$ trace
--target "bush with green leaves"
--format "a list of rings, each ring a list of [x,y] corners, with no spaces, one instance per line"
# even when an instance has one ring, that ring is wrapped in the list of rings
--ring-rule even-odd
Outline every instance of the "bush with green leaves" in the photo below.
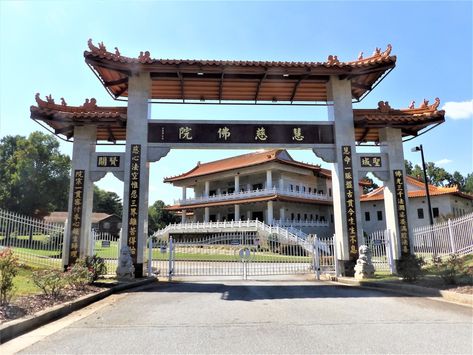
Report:
[[[19,267],[18,259],[10,248],[3,248],[2,250],[0,246],[0,304],[8,304],[10,301],[14,293],[14,289],[13,278],[17,275]]]
[[[92,275],[92,282],[95,281],[101,276],[105,275],[107,272],[107,270],[104,259],[96,255],[92,255],[94,256],[87,256],[85,259],[85,263]]]
[[[44,295],[50,296],[54,298],[58,298],[62,293],[67,284],[67,279],[62,271],[58,270],[41,270],[33,273],[33,281],[36,286],[41,289]]]
[[[66,273],[64,277],[65,277],[67,282],[71,288],[79,290],[83,290],[87,284],[92,283],[93,275],[87,266],[84,259],[80,259],[73,265],[68,268]]]
[[[462,271],[462,260],[455,255],[456,254],[451,254],[448,259],[444,260],[440,257],[436,257],[433,262],[437,275],[441,277],[446,284],[453,285],[457,283],[457,278],[461,277]]]
[[[422,267],[425,263],[424,258],[409,254],[411,255],[403,255],[400,260],[397,261],[397,271],[404,281],[412,282],[416,280],[423,274]]]

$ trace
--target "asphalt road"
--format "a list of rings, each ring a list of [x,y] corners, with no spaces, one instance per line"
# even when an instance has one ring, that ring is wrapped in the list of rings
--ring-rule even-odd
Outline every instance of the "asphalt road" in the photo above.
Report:
[[[231,353],[298,354],[396,353],[401,354],[421,353],[426,354],[471,354],[473,350],[472,308],[416,297],[407,297],[379,291],[337,286],[320,282],[228,281],[223,283],[213,282],[160,283],[139,291],[123,295],[84,316],[73,321],[23,350],[24,354],[53,353],[98,353],[117,354],[160,353],[227,354]]]

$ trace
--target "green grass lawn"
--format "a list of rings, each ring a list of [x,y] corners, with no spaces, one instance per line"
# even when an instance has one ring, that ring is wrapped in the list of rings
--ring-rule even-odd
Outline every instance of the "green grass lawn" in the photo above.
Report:
[[[237,262],[241,261],[238,251],[232,255],[218,254],[216,250],[214,252],[207,250],[209,253],[197,253],[175,252],[175,261],[218,261]],[[283,262],[306,263],[311,262],[312,258],[310,257],[289,256],[271,253],[259,253],[250,255],[250,262]],[[153,250],[153,260],[169,260],[169,252],[162,253],[158,250]]]
[[[33,282],[33,272],[39,270],[34,268],[27,268],[21,267],[17,275],[14,279],[14,283],[15,291],[13,298],[34,294],[41,293],[41,291]]]

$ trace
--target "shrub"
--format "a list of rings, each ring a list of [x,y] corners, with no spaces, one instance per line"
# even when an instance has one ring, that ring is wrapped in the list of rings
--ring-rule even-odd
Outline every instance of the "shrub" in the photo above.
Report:
[[[95,255],[92,256],[87,256],[85,259],[85,263],[92,275],[92,282],[97,280],[100,276],[107,274],[107,270],[104,259]]]
[[[470,285],[473,285],[473,265],[467,265],[465,262],[462,266],[462,275],[467,279],[467,283]]]
[[[33,273],[33,281],[36,286],[46,295],[52,296],[54,298],[58,298],[61,294],[66,285],[67,280],[63,272],[56,270],[42,270]]]
[[[417,280],[422,274],[422,266],[426,263],[422,257],[418,257],[414,255],[409,255],[407,256],[402,256],[400,260],[397,261],[397,269],[398,273],[402,278],[405,281],[411,282]]]
[[[441,277],[446,284],[456,284],[457,278],[461,276],[462,262],[455,254],[451,254],[447,260],[443,261],[440,257],[434,258],[434,266],[439,277]]]
[[[10,301],[14,293],[14,289],[13,278],[17,275],[19,267],[18,259],[10,248],[5,248],[0,251],[0,304],[8,304]]]
[[[87,266],[84,259],[82,259],[77,261],[74,265],[69,267],[65,275],[66,281],[69,285],[71,287],[75,289],[82,290],[84,289],[86,285],[92,283],[92,279],[93,277],[92,273]]]

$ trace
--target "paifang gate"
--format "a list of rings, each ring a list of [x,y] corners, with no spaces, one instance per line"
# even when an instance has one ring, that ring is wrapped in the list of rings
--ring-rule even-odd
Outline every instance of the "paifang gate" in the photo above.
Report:
[[[37,106],[31,106],[31,117],[63,139],[73,142],[72,173],[68,217],[69,222],[64,245],[63,264],[67,266],[88,253],[91,220],[93,183],[110,171],[124,182],[121,247],[123,260],[131,256],[135,277],[143,277],[146,245],[148,234],[147,222],[149,173],[149,163],[158,161],[173,149],[264,149],[271,148],[310,149],[324,161],[332,163],[332,180],[336,257],[341,274],[352,275],[362,234],[358,181],[368,172],[375,174],[386,186],[384,195],[387,227],[391,232],[394,260],[410,253],[410,234],[407,214],[408,200],[398,196],[398,191],[405,191],[402,139],[416,136],[429,126],[444,123],[444,112],[438,110],[439,99],[430,106],[426,100],[419,108],[392,109],[387,101],[380,101],[376,109],[352,109],[353,102],[360,102],[396,65],[396,56],[391,55],[391,45],[384,52],[378,49],[369,57],[346,62],[339,61],[336,56],[329,56],[326,62],[272,62],[173,60],[152,59],[149,52],[143,52],[136,58],[123,56],[119,51],[109,52],[101,42],[97,47],[89,40],[84,56],[87,64],[113,98],[127,101],[127,107],[98,107],[95,99],[87,99],[82,106],[69,106],[64,100],[57,105],[50,95],[45,101],[36,95]],[[327,105],[328,121],[262,121],[250,116],[250,121],[186,121],[150,119],[150,104],[163,105],[168,103],[226,105]],[[274,234],[272,230],[266,237],[252,237],[252,245],[274,251]],[[110,142],[127,146],[125,153],[110,152],[96,153],[96,145]],[[366,143],[377,143],[378,153],[365,154],[357,152],[357,146]],[[307,241],[294,233],[300,251]],[[223,246],[232,245],[232,239],[227,236],[221,240]],[[218,239],[220,233],[208,232],[214,243]],[[236,214],[232,229],[243,223]],[[293,241],[288,238],[285,242],[289,246]],[[175,239],[176,245],[185,241]],[[179,228],[189,227],[185,222]],[[305,250],[300,256],[307,257]],[[265,228],[275,228],[269,224]]]

